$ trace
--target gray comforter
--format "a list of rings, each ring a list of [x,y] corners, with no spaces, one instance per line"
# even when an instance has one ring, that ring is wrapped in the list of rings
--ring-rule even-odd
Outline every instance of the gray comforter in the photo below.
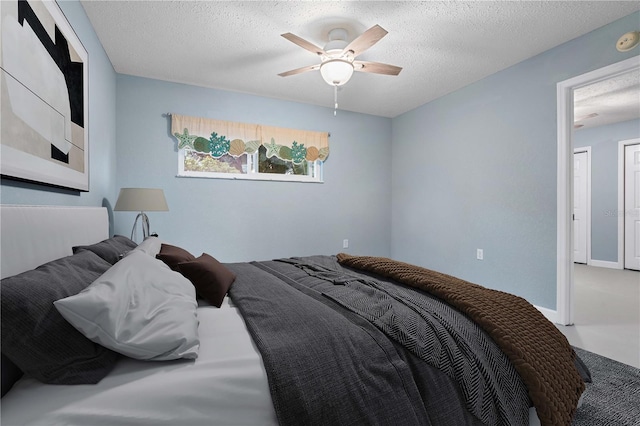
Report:
[[[332,424],[418,425],[527,424],[529,401],[524,385],[506,357],[486,334],[467,318],[440,301],[421,292],[342,267],[333,257],[316,256],[305,258],[228,265],[238,276],[229,293],[242,314],[264,361],[275,409],[281,425],[325,425]]]

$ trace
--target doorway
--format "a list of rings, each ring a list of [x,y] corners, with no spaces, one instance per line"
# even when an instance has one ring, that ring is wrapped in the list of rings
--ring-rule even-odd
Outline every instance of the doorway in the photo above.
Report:
[[[583,148],[574,148],[573,168],[574,172],[573,211],[573,231],[574,239],[573,243],[574,251],[573,259],[574,263],[589,264],[591,253],[590,247],[591,243],[590,233],[591,227],[591,166],[590,162],[591,152],[591,147],[585,147]]]
[[[640,139],[620,141],[619,156],[619,162],[623,162],[620,168],[619,184],[622,197],[619,196],[619,206],[620,208],[620,198],[622,198],[622,207],[618,210],[619,232],[623,234],[618,237],[624,241],[624,246],[623,250],[624,254],[623,265],[624,269],[640,271]]]
[[[565,325],[573,324],[573,256],[574,252],[573,205],[574,190],[573,173],[573,150],[574,110],[573,106],[574,90],[591,84],[609,79],[640,68],[638,58],[634,57],[588,73],[570,79],[557,84],[557,123],[558,127],[557,174],[557,303],[556,322]]]

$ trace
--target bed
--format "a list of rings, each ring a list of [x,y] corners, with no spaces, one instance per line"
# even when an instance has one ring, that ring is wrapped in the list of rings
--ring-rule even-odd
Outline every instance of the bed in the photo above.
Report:
[[[206,254],[195,257],[185,249],[153,237],[138,245],[123,237],[110,237],[107,209],[87,207],[2,206],[0,215],[2,231],[2,380],[1,422],[8,425],[248,425],[408,424],[425,425],[569,424],[589,374],[562,335],[526,302],[505,294],[491,294],[505,306],[479,309],[473,299],[484,297],[486,289],[434,272],[385,259],[351,256],[315,256],[254,262],[222,264]],[[518,326],[519,318],[533,319],[536,331],[530,339],[541,339],[528,350],[519,344],[530,331]],[[506,325],[492,319],[502,311],[516,312]],[[53,350],[62,352],[51,364],[40,361]],[[451,301],[438,291],[453,286]],[[74,283],[61,294],[49,290]],[[42,319],[22,318],[33,310]],[[39,305],[34,298],[50,298]],[[55,322],[61,331],[48,328]]]

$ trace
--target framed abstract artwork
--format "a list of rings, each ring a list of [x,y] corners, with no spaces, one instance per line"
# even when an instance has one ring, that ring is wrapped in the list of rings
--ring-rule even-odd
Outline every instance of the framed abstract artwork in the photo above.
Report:
[[[88,88],[88,54],[56,2],[50,1],[2,0],[0,5],[1,30],[0,35],[0,171],[3,177],[13,178],[83,191],[89,191]]]

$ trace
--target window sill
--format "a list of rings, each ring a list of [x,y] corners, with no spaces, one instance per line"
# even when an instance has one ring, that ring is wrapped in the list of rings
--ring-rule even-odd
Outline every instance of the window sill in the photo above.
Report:
[[[265,174],[267,173],[255,174],[243,174],[221,173],[211,173],[195,172],[192,174],[188,172],[180,173],[175,177],[184,178],[194,178],[215,179],[238,180],[272,181],[296,182],[311,183],[323,183],[325,181],[308,176],[300,175]]]

